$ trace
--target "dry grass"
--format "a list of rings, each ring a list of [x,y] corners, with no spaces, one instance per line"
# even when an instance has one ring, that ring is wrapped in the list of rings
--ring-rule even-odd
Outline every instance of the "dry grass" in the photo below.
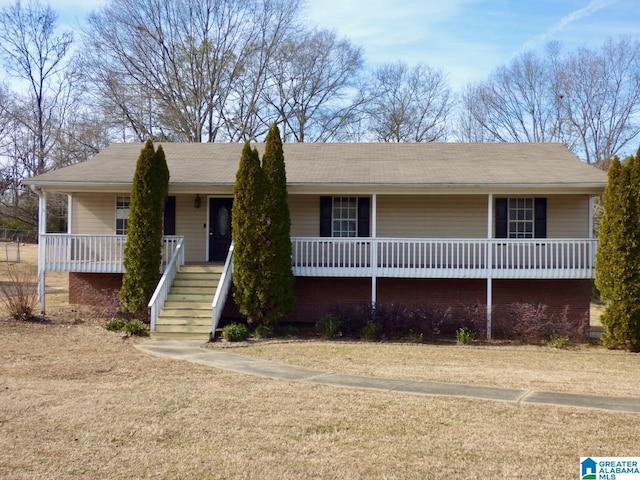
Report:
[[[535,390],[569,392],[605,395],[640,397],[640,355],[606,350],[601,347],[584,346],[570,350],[564,350],[533,346],[450,346],[323,342],[306,343],[266,343],[242,348],[239,353],[281,362],[341,373],[399,378],[414,380],[446,382]]]
[[[57,478],[71,479],[190,478],[207,479],[238,478],[267,480],[304,478],[349,479],[382,478],[571,478],[578,471],[580,455],[636,455],[639,447],[637,432],[639,416],[577,409],[352,390],[251,377],[197,365],[145,355],[134,348],[130,340],[123,340],[87,319],[77,318],[78,325],[1,323],[0,382],[0,478],[24,479]],[[404,351],[419,352],[422,348],[408,348]]]
[[[61,303],[51,310],[49,323],[0,322],[0,479],[120,479],[143,478],[166,479],[313,479],[536,478],[572,478],[579,471],[579,456],[637,456],[639,415],[546,406],[353,390],[253,377],[143,354],[128,340],[106,331],[90,312],[70,308]],[[607,369],[616,386],[614,394],[637,392],[637,373],[640,357],[601,351],[570,352],[535,349],[492,349],[332,344],[272,345],[238,351],[306,364],[303,357],[315,358],[312,366],[343,371],[368,363],[378,374],[422,376],[429,369],[448,381],[461,378],[474,383],[485,383],[488,378],[516,380],[526,374],[531,389],[536,376],[555,378],[566,376],[580,386],[579,369],[584,369],[584,383],[604,382]],[[64,283],[61,293],[47,296],[64,298]]]

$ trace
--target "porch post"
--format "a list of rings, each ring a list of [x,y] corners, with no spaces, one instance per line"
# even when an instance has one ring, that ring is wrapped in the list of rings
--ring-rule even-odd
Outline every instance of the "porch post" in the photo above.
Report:
[[[39,198],[38,205],[38,297],[41,307],[41,313],[44,314],[46,309],[45,302],[45,284],[46,286],[45,275],[46,247],[46,240],[45,235],[47,232],[47,193],[38,189],[34,189]]]
[[[371,264],[371,304],[374,309],[377,301],[377,227],[377,196],[374,192],[372,196],[371,232],[371,252],[370,256]]]
[[[67,198],[67,234],[72,234],[72,220],[73,216],[72,207],[73,204],[72,199],[72,195],[68,193]]]
[[[488,197],[487,233],[487,243],[485,261],[486,259],[487,275],[487,286],[486,284],[487,292],[486,304],[487,312],[487,339],[491,339],[492,309],[492,261],[493,263],[492,254],[492,245],[491,240],[493,236],[492,228],[493,218],[493,194],[489,192]]]
[[[593,213],[593,207],[594,197],[590,196],[589,198],[588,207],[588,236],[589,240],[593,239],[594,222]]]

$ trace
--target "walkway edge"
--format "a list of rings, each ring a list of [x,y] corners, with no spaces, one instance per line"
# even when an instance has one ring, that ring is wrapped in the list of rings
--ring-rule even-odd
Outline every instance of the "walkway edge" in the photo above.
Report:
[[[312,384],[410,394],[478,399],[492,401],[501,401],[519,404],[533,404],[592,409],[631,413],[640,413],[640,398],[628,397],[613,397],[593,395],[528,390],[422,381],[343,374],[297,366],[216,350],[202,348],[202,341],[158,340],[151,340],[134,346],[139,350],[149,354],[196,363],[234,372],[280,380],[304,382]]]

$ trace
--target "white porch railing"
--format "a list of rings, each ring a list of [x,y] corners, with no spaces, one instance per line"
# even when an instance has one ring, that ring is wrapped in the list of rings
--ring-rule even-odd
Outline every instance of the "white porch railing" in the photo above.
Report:
[[[180,269],[185,263],[184,238],[180,237],[176,243],[174,251],[154,292],[148,304],[150,311],[150,330],[154,333],[157,319],[164,305],[170,291],[172,283]]]
[[[80,272],[95,273],[124,273],[123,261],[126,236],[114,235],[59,234],[39,234],[39,241],[44,249],[44,271]],[[164,236],[163,241],[162,259],[161,270],[163,271],[173,255],[183,236]]]
[[[533,239],[529,240],[487,239],[426,239],[294,237],[292,241],[292,258],[294,274],[298,276],[323,276],[425,278],[546,278],[592,278],[597,241],[589,239]]]
[[[232,284],[233,260],[233,255],[234,247],[232,243],[229,249],[215,295],[212,304],[212,315],[211,338],[213,340],[226,300]]]

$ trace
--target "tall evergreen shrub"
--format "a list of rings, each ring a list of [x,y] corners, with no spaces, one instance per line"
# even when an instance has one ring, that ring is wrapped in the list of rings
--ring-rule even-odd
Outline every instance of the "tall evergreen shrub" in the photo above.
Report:
[[[285,317],[290,313],[295,305],[295,298],[293,289],[294,279],[291,264],[291,256],[292,250],[290,233],[291,227],[290,213],[287,198],[286,170],[282,143],[278,127],[274,124],[269,130],[266,140],[265,150],[262,161],[262,166],[266,184],[264,204],[265,210],[266,237],[265,248],[266,261],[263,270],[265,288],[264,323],[273,324]]]
[[[265,227],[263,222],[264,202],[264,182],[263,173],[261,169],[259,155],[256,149],[251,149],[249,142],[245,142],[237,173],[234,191],[234,201],[232,209],[232,236],[234,247],[233,297],[240,310],[247,318],[250,323],[257,323],[261,321],[263,316],[264,293],[262,272],[265,261],[265,251],[262,245]]]
[[[607,308],[600,319],[606,331],[602,339],[604,344],[611,348],[623,348],[633,351],[640,351],[640,151],[634,156],[629,157],[622,164],[617,157],[612,162],[604,195],[604,214],[600,225],[599,244],[596,259],[596,284],[602,296],[608,303]]]
[[[147,304],[157,284],[161,260],[163,211],[166,196],[168,191],[169,173],[164,152],[160,145],[156,151],[150,138],[145,144],[138,159],[131,192],[129,217],[127,227],[127,240],[124,252],[124,261],[125,273],[123,277],[123,284],[119,295],[123,311],[142,316],[146,311]]]

